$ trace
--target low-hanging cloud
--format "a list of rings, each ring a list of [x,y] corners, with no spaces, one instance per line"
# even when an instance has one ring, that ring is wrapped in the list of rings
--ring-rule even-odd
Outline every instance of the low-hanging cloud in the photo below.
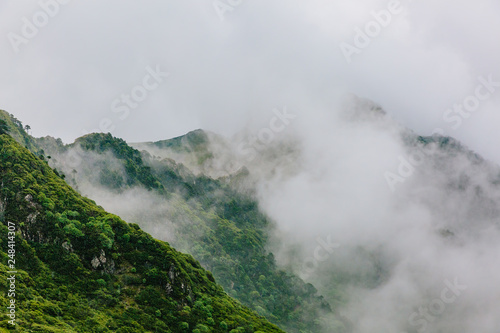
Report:
[[[316,286],[335,311],[354,332],[454,332],[465,327],[465,331],[497,332],[495,314],[500,302],[500,289],[495,285],[500,273],[492,264],[500,252],[499,237],[500,211],[498,207],[500,170],[496,165],[482,158],[457,141],[438,136],[420,138],[412,131],[399,124],[376,103],[349,94],[326,112],[289,110],[295,116],[284,130],[274,134],[273,140],[265,144],[259,141],[259,153],[253,160],[238,152],[238,147],[254,140],[262,129],[266,129],[275,113],[271,112],[250,124],[246,130],[230,139],[207,132],[208,148],[214,154],[195,171],[218,177],[242,171],[224,168],[228,160],[247,169],[239,190],[247,190],[259,200],[260,208],[275,222],[269,247],[281,266],[288,268]],[[193,245],[182,242],[179,226],[192,223],[188,215],[176,214],[176,202],[137,186],[116,191],[100,186],[99,174],[85,174],[84,170],[96,170],[103,167],[109,168],[126,177],[121,165],[110,153],[100,154],[84,152],[77,146],[60,154],[53,154],[52,162],[78,185],[78,189],[108,210],[118,214],[130,222],[137,222],[156,237],[168,241],[183,251],[191,251]],[[421,152],[421,160],[410,175],[392,191],[384,175],[399,166],[399,156],[411,156],[416,152]],[[137,144],[157,156],[195,165],[188,155]],[[75,155],[80,157],[80,172],[71,172],[78,163],[70,163]]]
[[[282,265],[290,267],[307,280],[312,282],[338,310],[352,322],[355,332],[454,332],[458,330],[492,332],[498,331],[498,321],[492,320],[500,305],[500,291],[496,283],[500,273],[492,264],[500,252],[499,233],[500,212],[496,203],[500,192],[498,185],[499,167],[481,158],[453,140],[447,141],[440,137],[427,138],[430,142],[425,145],[417,140],[417,136],[394,121],[373,104],[353,100],[353,104],[347,104],[332,112],[330,119],[307,118],[310,124],[297,127],[303,145],[294,174],[269,179],[261,182],[258,193],[262,209],[277,222],[276,241],[272,247]],[[384,173],[398,165],[398,155],[406,155],[417,149],[426,151],[425,158],[412,175],[393,192],[384,178]]]
[[[141,3],[130,1],[85,1],[41,0],[3,4],[0,19],[1,42],[0,65],[3,74],[0,79],[2,107],[33,127],[35,135],[55,135],[70,143],[85,130],[98,129],[103,118],[109,118],[116,127],[114,134],[132,142],[160,140],[200,128],[231,136],[255,114],[264,114],[277,105],[286,105],[291,109],[328,109],[335,95],[352,92],[379,102],[399,121],[421,133],[430,134],[436,128],[443,128],[489,158],[500,161],[495,146],[489,143],[496,140],[500,94],[496,94],[456,131],[444,127],[443,113],[472,92],[479,76],[500,78],[497,63],[500,8],[494,0],[482,0],[471,3],[447,1],[365,0],[354,3],[342,0],[327,3],[321,0],[280,2],[274,1],[230,2],[234,7],[221,20],[211,1],[196,3],[170,1]],[[169,78],[122,121],[110,111],[110,104],[121,94],[129,91],[143,79],[145,68],[158,66],[170,73]],[[343,42],[353,43],[357,31],[375,19],[373,15],[391,9],[396,1],[402,10],[392,16],[390,23],[347,65],[340,47]],[[16,54],[8,38],[9,33],[22,35],[25,19],[32,22],[35,15],[43,10],[43,3],[59,3],[58,11]]]

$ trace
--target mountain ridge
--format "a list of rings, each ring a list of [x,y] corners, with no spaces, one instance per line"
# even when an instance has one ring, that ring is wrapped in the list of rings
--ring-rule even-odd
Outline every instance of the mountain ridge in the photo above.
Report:
[[[0,138],[0,163],[2,223],[1,243],[6,245],[7,222],[14,222],[16,226],[16,242],[18,251],[16,267],[18,271],[17,324],[26,332],[50,331],[55,332],[69,332],[114,331],[118,332],[183,331],[190,327],[194,331],[226,332],[231,329],[235,332],[283,332],[276,327],[230,298],[214,281],[212,274],[204,270],[192,256],[179,253],[167,243],[155,240],[136,225],[126,223],[115,215],[109,214],[91,200],[82,197],[72,189],[47,165],[47,161],[34,155],[8,135],[2,134]],[[6,315],[2,313],[0,325],[4,330],[10,327]],[[2,262],[0,269],[1,280],[6,281],[8,270]],[[82,309],[86,315],[79,316],[71,302]],[[0,297],[0,303],[6,306],[8,300],[5,294]],[[3,248],[0,253],[6,263],[6,253]],[[5,292],[6,284],[2,282],[0,286]]]
[[[354,324],[337,311],[345,302],[345,292],[337,282],[321,282],[318,288],[324,292],[325,298],[311,285],[293,275],[294,267],[288,270],[278,266],[266,244],[274,226],[271,220],[261,213],[254,192],[242,190],[252,188],[253,184],[250,180],[261,176],[254,173],[256,164],[263,159],[273,159],[279,151],[281,161],[291,164],[298,163],[300,147],[287,148],[286,143],[277,142],[275,147],[271,145],[253,162],[254,168],[246,168],[244,161],[240,172],[210,170],[223,167],[219,156],[225,157],[224,145],[213,144],[210,139],[216,136],[202,130],[196,130],[172,139],[155,142],[130,144],[109,134],[89,134],[66,146],[54,138],[22,139],[33,144],[42,157],[76,188],[88,193],[97,201],[125,214],[126,219],[145,226],[151,233],[175,243],[175,247],[191,254],[213,273],[216,281],[222,285],[227,293],[289,332],[350,332]],[[425,176],[434,177],[459,198],[472,191],[478,192],[481,196],[470,202],[486,219],[497,214],[492,199],[483,194],[490,190],[472,176],[477,171],[484,172],[491,184],[500,183],[500,172],[494,177],[499,168],[451,137],[439,136],[422,136],[400,126],[388,129],[398,132],[398,138],[403,144],[403,152],[408,155],[424,153],[425,159],[415,173],[420,174],[404,185],[408,190],[403,192],[410,200],[417,195],[410,186]],[[362,277],[343,275],[328,267],[319,270],[345,284],[367,283],[368,288],[377,288],[387,274],[380,258],[361,248],[360,257],[369,265],[373,265],[375,271]],[[355,109],[349,117],[363,126],[369,126],[372,121],[377,128],[385,129],[392,122],[379,106],[369,104],[368,113]],[[460,237],[459,226],[451,223],[452,217],[443,215],[442,220],[436,227],[436,234],[451,243]],[[69,153],[80,154],[80,165],[67,165]],[[132,199],[139,202],[129,208],[121,206],[119,202]],[[431,196],[420,201],[432,208],[432,190],[424,188]],[[228,157],[234,156],[228,144]],[[469,203],[460,208],[466,212]],[[111,195],[118,197],[115,201],[109,199]],[[468,170],[468,163],[475,168]]]

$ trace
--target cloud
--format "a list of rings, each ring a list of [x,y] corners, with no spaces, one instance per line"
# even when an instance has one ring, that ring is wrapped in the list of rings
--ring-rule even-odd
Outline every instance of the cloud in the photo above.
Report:
[[[261,181],[258,192],[260,206],[277,224],[275,243],[270,245],[281,265],[290,267],[307,280],[312,282],[337,310],[351,320],[356,332],[386,331],[391,332],[453,332],[460,328],[466,331],[496,332],[497,325],[492,319],[498,307],[500,291],[496,284],[500,271],[491,265],[500,250],[498,243],[500,215],[496,202],[500,192],[497,184],[499,167],[479,158],[464,147],[453,142],[421,144],[412,142],[417,137],[367,101],[352,99],[332,111],[331,120],[317,119],[306,127],[299,121],[297,131],[302,138],[300,150],[293,173]],[[417,149],[425,151],[423,159],[411,175],[392,192],[384,178],[384,172],[398,166],[397,156],[408,156]],[[458,295],[451,300],[450,285],[458,285]]]
[[[244,2],[225,14],[225,20],[221,22],[210,0],[199,4],[154,1],[140,4],[129,1],[88,1],[84,3],[71,1],[61,5],[56,15],[26,44],[20,45],[20,53],[15,53],[6,35],[11,32],[21,35],[24,16],[29,20],[49,1],[5,4],[1,14],[2,47],[0,65],[4,74],[0,79],[2,106],[33,127],[35,135],[56,135],[69,142],[86,130],[97,129],[102,118],[109,118],[118,124],[114,134],[133,142],[157,140],[182,134],[198,127],[229,135],[233,134],[251,118],[282,104],[309,113],[318,106],[330,105],[337,95],[352,92],[379,102],[402,123],[426,134],[443,124],[442,112],[470,93],[478,76],[491,74],[500,78],[496,64],[498,52],[498,4],[490,0],[466,4],[447,1],[437,3],[430,1],[409,2],[401,0],[402,13],[393,17],[391,22],[350,64],[346,63],[339,46],[342,42],[353,42],[356,27],[364,27],[373,17],[372,13],[388,9],[388,1],[365,0],[360,2],[338,1],[331,3],[317,0],[306,3],[295,1],[284,3],[262,1]],[[126,121],[120,122],[110,109],[113,100],[139,83],[146,67],[159,65],[172,74],[166,83],[148,96]],[[452,134],[493,159],[500,160],[493,148],[481,134],[484,127],[494,136],[491,119],[496,119],[500,97],[496,96],[459,130]]]

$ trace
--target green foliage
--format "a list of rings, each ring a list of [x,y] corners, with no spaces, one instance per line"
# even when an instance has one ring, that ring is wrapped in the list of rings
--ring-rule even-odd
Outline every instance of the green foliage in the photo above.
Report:
[[[135,225],[128,224],[116,216],[106,212],[92,201],[82,197],[65,183],[46,163],[5,135],[0,135],[0,197],[4,209],[4,218],[0,228],[0,305],[6,305],[7,269],[6,265],[7,221],[16,222],[16,252],[18,319],[18,328],[24,332],[175,332],[180,328],[185,331],[192,328],[201,332],[226,332],[221,322],[227,323],[228,330],[242,327],[246,333],[258,330],[269,332],[283,332],[276,327],[229,297],[193,257],[178,252],[166,243],[154,239]],[[0,331],[9,328],[6,315],[0,314]]]
[[[191,180],[181,177],[175,187],[170,177],[169,190],[178,189],[176,199],[171,201],[175,207],[170,218],[191,221],[177,226],[182,242],[177,241],[176,245],[191,253],[206,267],[210,269],[216,279],[229,294],[271,321],[279,325],[290,332],[319,332],[322,326],[316,319],[321,317],[321,313],[331,313],[330,305],[317,295],[317,290],[311,285],[304,282],[299,278],[278,268],[273,255],[266,250],[267,240],[267,231],[270,226],[269,220],[260,212],[256,202],[246,195],[236,192],[219,181],[200,176]],[[160,174],[157,174],[161,181],[165,181]],[[187,182],[191,191],[184,191],[188,187]],[[156,165],[153,170],[161,169]]]
[[[36,142],[36,140],[30,136],[27,132],[27,130],[31,129],[28,124],[25,128],[21,122],[12,115],[0,109],[0,134],[7,134],[14,138],[15,140],[23,146],[29,149],[37,155],[40,155],[40,149]]]
[[[159,160],[128,146],[125,141],[113,137],[109,134],[90,134],[78,139],[73,145],[65,146],[60,139],[48,137],[35,139],[28,135],[27,128],[11,115],[0,110],[0,118],[7,122],[12,137],[39,157],[29,161],[25,156],[19,164],[8,159],[13,153],[9,147],[6,152],[4,168],[16,174],[12,185],[20,189],[17,195],[28,196],[37,206],[21,200],[19,207],[8,206],[8,211],[0,213],[0,221],[5,223],[5,216],[26,218],[19,212],[34,213],[41,212],[37,219],[48,224],[25,225],[22,230],[31,230],[25,235],[30,241],[44,243],[36,248],[53,261],[60,260],[58,265],[50,266],[55,271],[73,270],[71,275],[75,281],[89,270],[94,271],[93,263],[107,274],[118,269],[117,263],[127,262],[126,256],[117,250],[124,246],[135,252],[152,244],[153,240],[147,237],[134,238],[134,230],[139,230],[138,226],[130,226],[130,231],[117,233],[115,229],[109,227],[115,217],[104,213],[92,201],[79,196],[62,182],[64,175],[59,176],[47,167],[46,153],[55,157],[49,162],[53,165],[58,154],[76,146],[98,154],[113,154],[121,164],[119,170],[111,163],[99,163],[87,172],[98,175],[99,184],[115,191],[122,191],[135,185],[156,191],[175,206],[168,218],[173,221],[182,220],[191,223],[180,223],[175,246],[190,253],[213,272],[206,272],[207,281],[220,283],[227,293],[269,320],[291,332],[317,332],[320,328],[317,319],[323,311],[330,312],[330,306],[317,294],[314,287],[277,267],[273,255],[266,250],[270,222],[259,210],[256,200],[231,188],[224,180],[215,180],[202,175],[196,176],[183,165],[170,159]],[[197,130],[180,137],[149,145],[188,156],[191,164],[200,165],[213,157],[209,149],[209,138],[204,131]],[[121,277],[123,284],[137,289],[149,284],[160,285],[167,280],[161,274],[165,269],[154,270],[150,267],[142,268],[136,259],[126,265]],[[64,251],[52,249],[43,242],[56,241],[65,246]],[[121,297],[136,295],[136,291],[129,288],[121,288]],[[185,302],[191,306],[196,298],[188,293]],[[74,252],[76,248],[84,248],[84,257]],[[105,265],[99,261],[104,250]],[[73,170],[71,181],[75,182],[76,170]],[[108,266],[111,261],[115,264],[114,268]],[[192,265],[194,259],[185,259]],[[227,321],[231,329],[237,328]],[[148,254],[144,260],[150,262]],[[184,307],[178,311],[185,313]],[[167,314],[162,310],[162,318]]]
[[[119,189],[125,186],[130,186],[141,185],[149,189],[154,189],[166,194],[164,186],[152,175],[150,167],[145,165],[142,160],[140,152],[128,146],[124,140],[113,137],[111,134],[101,134],[97,133],[87,135],[76,140],[75,145],[80,145],[83,149],[103,154],[108,151],[112,152],[117,159],[122,161],[127,175],[126,180],[115,170],[111,170],[105,167],[100,170],[100,180],[102,184],[113,189]]]
[[[99,183],[114,191],[123,191],[129,187],[138,185],[150,190],[155,190],[167,200],[172,208],[165,218],[174,221],[187,221],[176,224],[177,234],[174,246],[190,253],[212,272],[207,273],[208,281],[220,283],[227,293],[269,320],[291,332],[317,332],[321,327],[315,319],[321,316],[321,312],[330,312],[330,306],[317,293],[316,289],[295,276],[278,268],[273,255],[266,250],[269,230],[272,226],[268,218],[260,212],[257,201],[248,195],[238,192],[222,180],[216,180],[203,175],[196,176],[183,165],[169,159],[160,160],[131,148],[122,140],[114,138],[109,134],[91,134],[78,139],[76,143],[80,145],[86,150],[100,154],[112,153],[118,160],[125,173],[120,175],[105,164],[99,163],[89,172],[100,173]],[[178,153],[194,154],[196,159],[201,160],[211,155],[208,150],[209,142],[207,134],[202,131],[193,131],[184,136],[151,144],[155,147]],[[101,232],[95,232],[95,238],[101,241],[100,246],[106,248],[118,240],[124,242],[132,241],[129,234],[100,236]],[[143,283],[156,283],[163,280],[156,270],[149,269],[142,273],[137,266],[138,272],[145,275],[136,281]],[[139,221],[147,226],[148,220]],[[132,280],[137,278],[127,277]]]
[[[0,120],[0,135],[3,134],[8,134],[9,130],[9,127],[6,121],[1,119]]]

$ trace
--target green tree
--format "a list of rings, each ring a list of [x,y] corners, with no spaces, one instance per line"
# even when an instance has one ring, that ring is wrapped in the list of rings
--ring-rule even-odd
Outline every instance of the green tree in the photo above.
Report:
[[[6,121],[0,119],[0,134],[7,134],[9,131],[9,127]]]

